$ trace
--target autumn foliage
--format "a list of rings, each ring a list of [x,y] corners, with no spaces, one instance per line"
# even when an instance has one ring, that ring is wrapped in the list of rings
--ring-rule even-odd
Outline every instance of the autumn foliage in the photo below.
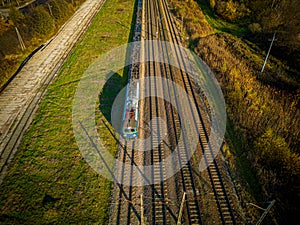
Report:
[[[75,10],[84,0],[53,0],[41,5],[28,7],[24,12],[18,10],[14,7],[10,8],[9,18],[0,18],[0,22],[3,26],[5,24],[6,29],[0,32],[0,43],[6,43],[0,45],[0,60],[1,64],[0,71],[0,87],[10,77],[17,68],[18,64],[34,49],[51,37],[68,18],[73,14]],[[21,50],[15,28],[17,28],[24,42],[27,49],[25,52]]]

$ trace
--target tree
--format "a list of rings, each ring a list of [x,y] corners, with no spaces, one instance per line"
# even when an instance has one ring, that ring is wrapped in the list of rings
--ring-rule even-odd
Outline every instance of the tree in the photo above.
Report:
[[[289,217],[297,217],[299,212],[298,203],[300,199],[300,193],[299,195],[300,185],[299,181],[300,177],[300,157],[296,153],[292,153],[284,139],[276,136],[276,135],[271,129],[267,129],[265,133],[260,136],[254,143],[254,150],[255,156],[254,156],[256,164],[255,166],[258,177],[267,196],[271,198],[276,198],[280,204],[280,210],[283,214],[290,213]]]
[[[265,133],[264,133],[255,141],[254,145],[254,149],[257,160],[258,163],[264,168],[271,171],[280,173],[282,170],[282,168],[286,167],[291,156],[291,152],[287,144],[284,139],[285,138],[277,137],[276,136],[272,130],[272,129],[268,128]]]
[[[277,32],[277,38],[279,39],[276,43],[276,45],[280,45],[287,46],[294,49],[300,49],[300,42],[299,38],[300,30],[300,18],[299,14],[300,10],[300,5],[298,0],[258,0],[248,3],[252,11],[252,15],[255,21],[260,23],[262,27],[262,31],[265,33],[272,33]]]
[[[66,1],[58,0],[54,0],[50,3],[52,11],[52,12],[55,19],[61,20],[65,18],[70,14],[71,10],[70,10]]]
[[[34,9],[30,19],[30,24],[34,31],[40,34],[45,35],[50,33],[53,32],[54,28],[54,21],[48,12],[48,11],[45,10],[43,6],[39,6]]]
[[[9,16],[10,18],[13,22],[16,27],[20,27],[24,25],[24,21],[25,17],[17,8],[13,7],[11,7],[9,12]]]

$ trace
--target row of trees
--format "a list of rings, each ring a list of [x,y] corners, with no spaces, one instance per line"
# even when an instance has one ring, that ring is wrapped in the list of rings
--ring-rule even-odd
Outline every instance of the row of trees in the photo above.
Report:
[[[62,21],[74,12],[71,6],[69,5],[67,0],[53,0],[46,4],[38,6],[30,10],[28,15],[23,15],[20,11],[15,8],[11,8],[10,13],[10,18],[13,22],[15,26],[22,30],[24,34],[39,35],[43,35],[50,34],[54,31],[56,27],[60,25]]]
[[[19,6],[27,1],[27,2],[30,0],[2,0],[1,2],[1,6],[3,7],[18,6]]]
[[[0,71],[0,86],[9,78],[20,62],[18,55],[22,54],[17,34],[15,28],[17,28],[25,44],[25,46],[31,50],[36,47],[54,34],[65,21],[73,14],[75,10],[84,0],[50,0],[45,4],[39,5],[35,8],[32,4],[22,12],[15,8],[14,7],[10,8],[8,23],[9,28],[0,34],[0,43],[6,43],[0,45],[0,60],[1,64]]]

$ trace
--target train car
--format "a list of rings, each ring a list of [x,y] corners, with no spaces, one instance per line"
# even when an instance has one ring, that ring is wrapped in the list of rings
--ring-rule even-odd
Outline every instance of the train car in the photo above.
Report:
[[[139,110],[139,83],[137,82],[131,82],[129,83],[131,84],[127,85],[125,102],[123,116],[123,121],[122,134],[125,139],[136,139],[138,136],[138,130],[139,126],[138,122]]]

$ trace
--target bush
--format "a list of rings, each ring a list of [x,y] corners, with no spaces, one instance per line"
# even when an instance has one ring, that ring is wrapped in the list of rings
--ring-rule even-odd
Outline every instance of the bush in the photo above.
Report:
[[[290,160],[291,154],[291,152],[287,144],[284,139],[280,137],[276,137],[276,136],[272,130],[272,129],[268,128],[265,133],[262,134],[254,143],[254,150],[256,161],[260,166],[267,170],[270,170],[276,173],[278,173],[282,172],[284,168],[287,168],[287,166]]]
[[[66,1],[56,0],[52,0],[50,4],[51,10],[54,18],[58,20],[62,20],[66,18],[67,16],[71,14],[71,10],[69,9],[68,4]]]
[[[253,33],[258,33],[262,31],[262,29],[259,23],[251,23],[253,24],[249,24],[248,29]]]
[[[223,18],[227,20],[232,21],[235,19],[236,15],[236,8],[233,2],[231,1],[227,2],[221,1],[216,5],[216,13],[222,17]]]
[[[51,34],[54,30],[54,21],[50,15],[45,9],[43,6],[39,6],[34,9],[30,19],[29,22],[35,33],[42,34],[42,35]]]
[[[18,10],[14,7],[11,7],[10,9],[9,16],[10,18],[13,22],[16,27],[18,27],[18,28],[23,26],[24,24],[24,20],[25,18],[23,14]]]
[[[293,211],[296,207],[296,205],[299,200],[299,196],[298,191],[300,187],[298,181],[300,177],[300,160],[299,156],[291,152],[287,144],[283,138],[277,136],[271,129],[267,129],[265,133],[260,136],[254,143],[254,154],[253,156],[257,173],[261,184],[265,192],[268,197],[277,199],[280,205],[284,208],[291,208],[288,210]],[[292,202],[294,200],[296,204]]]
[[[236,21],[242,18],[247,16],[250,12],[248,8],[247,8],[245,4],[241,3],[231,0],[227,1],[210,1],[211,8],[213,4],[214,6],[215,12],[221,17],[226,20],[232,22]]]

